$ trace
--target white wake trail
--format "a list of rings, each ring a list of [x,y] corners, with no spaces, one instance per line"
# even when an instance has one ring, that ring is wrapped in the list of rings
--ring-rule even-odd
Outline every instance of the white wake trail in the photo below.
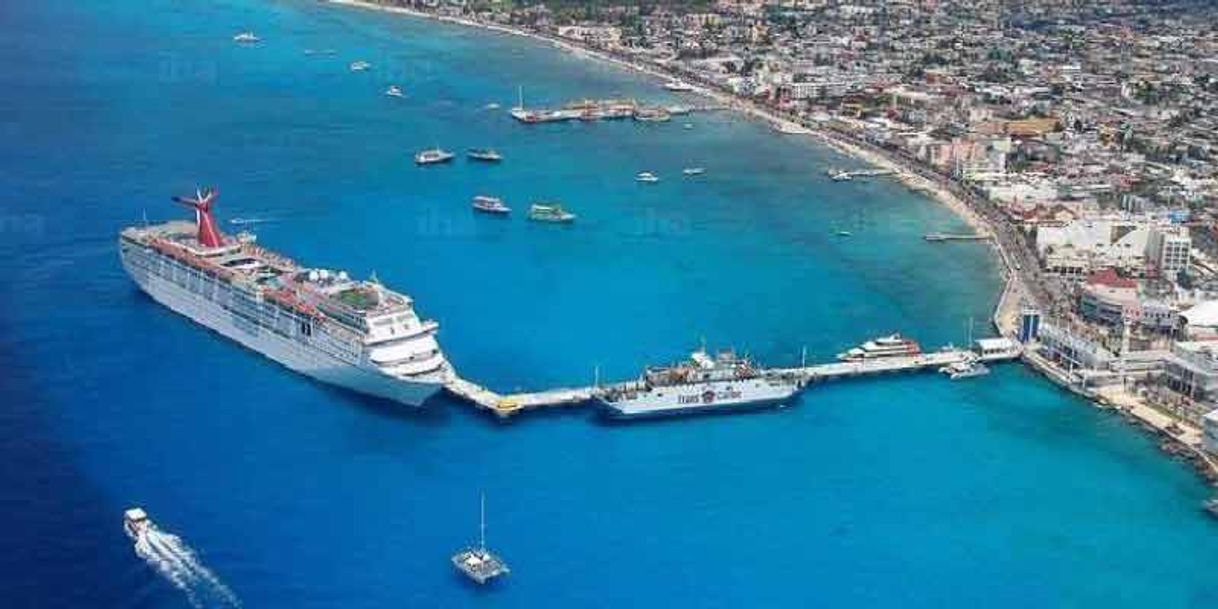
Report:
[[[163,577],[185,593],[192,606],[199,608],[208,607],[241,607],[240,601],[230,588],[202,563],[193,550],[177,536],[151,526],[139,535],[135,546],[136,552]]]

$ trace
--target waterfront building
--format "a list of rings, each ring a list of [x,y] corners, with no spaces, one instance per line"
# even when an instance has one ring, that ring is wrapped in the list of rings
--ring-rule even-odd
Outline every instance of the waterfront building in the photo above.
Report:
[[[1113,269],[1109,268],[1091,274],[1083,283],[1079,291],[1078,311],[1085,319],[1108,325],[1120,325],[1128,314],[1138,307],[1138,293],[1137,282],[1131,279],[1119,276]]]
[[[1039,339],[1039,352],[1071,373],[1079,369],[1089,369],[1098,370],[1107,369],[1116,358],[1114,354],[1102,345],[1094,341],[1074,333],[1069,330],[1044,321],[1040,326]]]
[[[1170,353],[1165,360],[1164,373],[1165,384],[1170,388],[1194,401],[1203,402],[1214,402],[1218,397],[1218,341],[1182,341],[1174,344]]]
[[[1203,418],[1203,445],[1206,451],[1218,456],[1218,408],[1206,414]]]

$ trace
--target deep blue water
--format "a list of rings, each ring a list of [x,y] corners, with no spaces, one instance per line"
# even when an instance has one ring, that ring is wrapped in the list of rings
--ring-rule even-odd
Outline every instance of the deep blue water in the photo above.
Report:
[[[303,2],[49,1],[0,7],[0,353],[0,517],[0,597],[13,607],[184,607],[188,600],[137,558],[119,525],[123,508],[143,504],[163,527],[181,535],[249,607],[525,606],[937,606],[1211,607],[1218,604],[1218,527],[1196,509],[1208,492],[1186,468],[1161,456],[1150,439],[1012,365],[967,384],[915,376],[814,387],[792,408],[763,414],[609,426],[585,412],[537,414],[504,424],[441,397],[422,415],[307,381],[198,327],[140,295],[117,264],[115,234],[125,224],[180,216],[167,199],[205,182],[220,186],[219,216],[277,218],[258,227],[261,242],[311,263],[377,276],[416,297],[420,311],[442,322],[442,346],[464,374],[501,390],[587,383],[596,365],[607,378],[630,377],[645,363],[676,358],[700,341],[747,350],[765,362],[793,363],[802,347],[821,359],[870,335],[901,329],[932,345],[963,340],[968,317],[986,318],[998,288],[990,253],[978,245],[927,245],[921,234],[960,226],[947,211],[889,181],[829,184],[823,169],[851,161],[730,114],[705,114],[663,125],[579,124],[526,128],[485,104],[511,104],[520,85],[531,104],[610,95],[671,100],[652,81],[521,39]],[[447,555],[476,534],[478,491],[489,495],[491,540],[515,571],[494,590],[474,590],[453,574]],[[581,218],[569,229],[472,216],[467,199],[480,191],[499,195],[522,211],[532,199],[561,199]],[[492,144],[508,156],[504,165],[414,168],[409,155],[437,144],[453,149]],[[256,31],[266,43],[242,49],[229,38],[244,28]],[[632,181],[644,169],[665,178],[652,187]],[[380,94],[391,81],[408,91],[401,101]],[[680,179],[681,167],[707,166],[699,180]],[[358,58],[375,64],[366,74],[346,70]]]

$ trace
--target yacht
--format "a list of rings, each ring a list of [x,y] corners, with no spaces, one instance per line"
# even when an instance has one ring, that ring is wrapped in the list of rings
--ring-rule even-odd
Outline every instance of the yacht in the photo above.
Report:
[[[260,42],[260,38],[250,31],[244,31],[246,32],[241,32],[233,36],[233,41],[240,44],[252,44]]]
[[[391,85],[385,90],[385,95],[398,98],[404,97],[404,92],[399,86],[395,85]]]
[[[654,174],[650,172],[640,172],[636,177],[636,181],[643,183],[656,183],[659,181],[659,177]]]
[[[503,160],[503,156],[494,149],[486,148],[472,148],[467,151],[467,156],[472,160],[496,163]]]
[[[438,148],[436,148],[419,151],[415,156],[415,162],[419,165],[426,165],[446,163],[451,161],[456,156],[452,153]]]
[[[149,530],[152,524],[144,510],[138,507],[134,507],[126,510],[124,513],[124,520],[123,524],[125,533],[133,540],[138,541],[141,536]]]
[[[577,219],[575,215],[563,209],[561,205],[557,204],[533,204],[530,208],[528,216],[530,220],[542,222],[559,223],[570,223]]]
[[[357,72],[365,71],[371,68],[372,64],[368,62],[360,60],[361,61],[356,61],[349,64],[350,71]]]
[[[511,210],[499,198],[481,195],[473,197],[472,206],[474,210],[491,214],[504,215],[509,214]]]
[[[685,168],[683,171],[683,175],[688,176],[696,176],[701,175],[705,172],[705,168],[701,167],[693,167],[689,168]]]
[[[915,356],[921,353],[921,349],[917,343],[898,334],[893,334],[868,341],[859,346],[837,355],[838,359],[844,361],[866,361],[883,358],[894,357],[906,357]]]

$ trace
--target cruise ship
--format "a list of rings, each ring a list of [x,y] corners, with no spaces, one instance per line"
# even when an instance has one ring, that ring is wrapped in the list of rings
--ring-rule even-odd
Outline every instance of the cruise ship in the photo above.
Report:
[[[907,357],[921,354],[920,346],[914,341],[903,337],[899,334],[894,334],[867,341],[861,345],[837,355],[838,359],[844,361],[865,361],[890,357]]]
[[[688,361],[668,366],[647,368],[637,382],[614,385],[597,394],[596,399],[604,413],[609,417],[622,419],[655,417],[714,412],[739,411],[784,403],[802,388],[802,381],[795,377],[769,374],[755,368],[748,359],[737,357],[732,351],[722,351],[713,357],[701,349],[692,353]]]
[[[293,370],[330,384],[417,407],[441,389],[452,372],[436,340],[438,322],[420,319],[409,296],[390,290],[375,279],[355,281],[346,272],[303,267],[287,258],[256,245],[256,237],[246,231],[231,237],[220,232],[211,213],[218,191],[205,188],[194,198],[174,198],[194,210],[195,220],[127,227],[118,238],[122,265],[137,285],[157,302]]]

